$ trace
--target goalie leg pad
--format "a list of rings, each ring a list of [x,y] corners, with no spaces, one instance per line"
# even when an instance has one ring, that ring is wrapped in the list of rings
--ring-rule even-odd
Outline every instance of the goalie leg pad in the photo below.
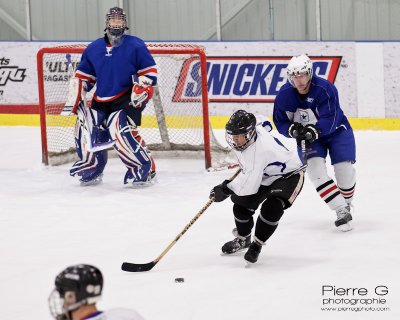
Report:
[[[107,150],[95,152],[90,152],[86,154],[86,158],[83,160],[75,162],[70,171],[70,175],[73,176],[77,175],[81,177],[79,181],[86,183],[95,180],[101,176],[104,170],[108,157]]]
[[[128,169],[124,179],[125,184],[131,180],[133,183],[138,182],[145,182],[151,180],[155,175],[155,165],[150,153],[147,148],[143,139],[139,134],[135,124],[127,115],[125,110],[121,110],[111,114],[107,122],[107,126],[109,130],[111,138],[116,141],[114,147],[119,157]]]
[[[86,182],[93,181],[102,175],[104,169],[108,158],[106,150],[94,152],[88,151],[88,140],[90,139],[99,143],[109,141],[109,136],[108,131],[102,128],[101,125],[105,117],[104,113],[91,109],[85,108],[82,104],[78,109],[78,117],[75,129],[75,141],[77,153],[80,159],[74,163],[70,171],[70,175],[73,176],[77,175],[81,177],[80,182]]]

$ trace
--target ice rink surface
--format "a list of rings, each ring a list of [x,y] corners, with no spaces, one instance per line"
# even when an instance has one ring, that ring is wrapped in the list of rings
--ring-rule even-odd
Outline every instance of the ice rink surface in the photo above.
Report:
[[[165,249],[208,200],[209,190],[233,174],[234,170],[206,173],[203,160],[158,159],[158,183],[150,188],[137,190],[126,187],[122,183],[125,169],[118,159],[110,159],[101,186],[80,187],[78,182],[68,174],[69,165],[47,168],[41,165],[40,129],[29,127],[0,127],[2,156],[0,160],[0,320],[51,319],[46,302],[56,274],[67,266],[79,263],[93,264],[101,269],[105,278],[105,286],[100,308],[126,307],[134,309],[150,320],[214,320],[361,319],[400,319],[400,222],[399,197],[400,132],[356,131],[357,151],[357,184],[355,198],[354,230],[347,233],[336,231],[334,225],[335,216],[321,200],[308,179],[294,206],[285,213],[277,230],[262,250],[258,264],[246,269],[242,254],[234,256],[220,256],[220,246],[232,238],[231,231],[234,226],[231,200],[213,204],[151,271],[144,273],[127,273],[120,270],[122,261],[143,263],[152,261]],[[342,295],[322,292],[323,285],[337,288],[366,288],[367,295],[353,294]],[[176,277],[184,277],[185,283],[174,283]],[[322,311],[324,307],[337,309]]]

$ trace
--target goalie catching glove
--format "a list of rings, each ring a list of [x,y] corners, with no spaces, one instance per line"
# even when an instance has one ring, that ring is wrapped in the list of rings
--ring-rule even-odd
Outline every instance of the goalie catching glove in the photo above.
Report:
[[[227,185],[230,181],[231,180],[225,180],[224,182],[219,185],[216,186],[211,190],[209,198],[212,199],[214,199],[215,202],[221,202],[223,201],[230,196],[234,192],[230,189],[229,189]]]
[[[153,95],[153,87],[151,86],[143,86],[137,83],[135,83],[132,90],[131,99],[131,105],[135,108],[141,109],[152,97]]]

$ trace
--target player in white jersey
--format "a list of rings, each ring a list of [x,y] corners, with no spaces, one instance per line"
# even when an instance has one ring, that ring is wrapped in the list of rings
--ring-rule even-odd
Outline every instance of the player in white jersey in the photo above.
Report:
[[[274,233],[285,210],[291,206],[303,187],[304,177],[304,167],[299,157],[296,149],[285,144],[278,133],[275,137],[266,129],[265,122],[257,125],[255,116],[243,110],[237,110],[230,118],[226,126],[226,140],[235,152],[242,170],[238,177],[232,181],[226,180],[221,184],[216,186],[211,190],[210,195],[216,202],[222,201],[230,196],[233,203],[233,211],[236,227],[233,231],[235,239],[224,244],[221,251],[225,254],[230,254],[248,248],[244,257],[248,262],[253,263],[257,261],[262,246],[270,237]],[[254,224],[253,215],[261,204],[261,210],[256,222],[253,242],[251,242],[251,235]],[[268,128],[272,128],[269,123]]]
[[[123,308],[113,309],[105,311],[98,311],[96,304],[100,299],[103,287],[103,276],[99,269],[93,266],[84,264],[79,264],[68,267],[58,274],[55,280],[55,286],[48,300],[50,311],[54,319],[59,320],[126,320],[145,320],[142,316],[133,310]]]

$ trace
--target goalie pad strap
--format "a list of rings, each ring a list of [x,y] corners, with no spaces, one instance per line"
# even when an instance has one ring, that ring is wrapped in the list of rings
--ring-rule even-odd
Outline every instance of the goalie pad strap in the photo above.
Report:
[[[86,107],[82,104],[80,104],[77,110],[78,117],[75,129],[75,142],[77,153],[80,159],[79,161],[75,162],[70,171],[70,175],[73,176],[77,175],[81,177],[79,181],[86,182],[94,180],[101,175],[107,162],[107,151],[103,150],[103,151],[92,152],[90,147],[91,141],[95,141],[102,143],[109,140],[108,132],[100,128],[100,126],[106,116],[103,113]]]

